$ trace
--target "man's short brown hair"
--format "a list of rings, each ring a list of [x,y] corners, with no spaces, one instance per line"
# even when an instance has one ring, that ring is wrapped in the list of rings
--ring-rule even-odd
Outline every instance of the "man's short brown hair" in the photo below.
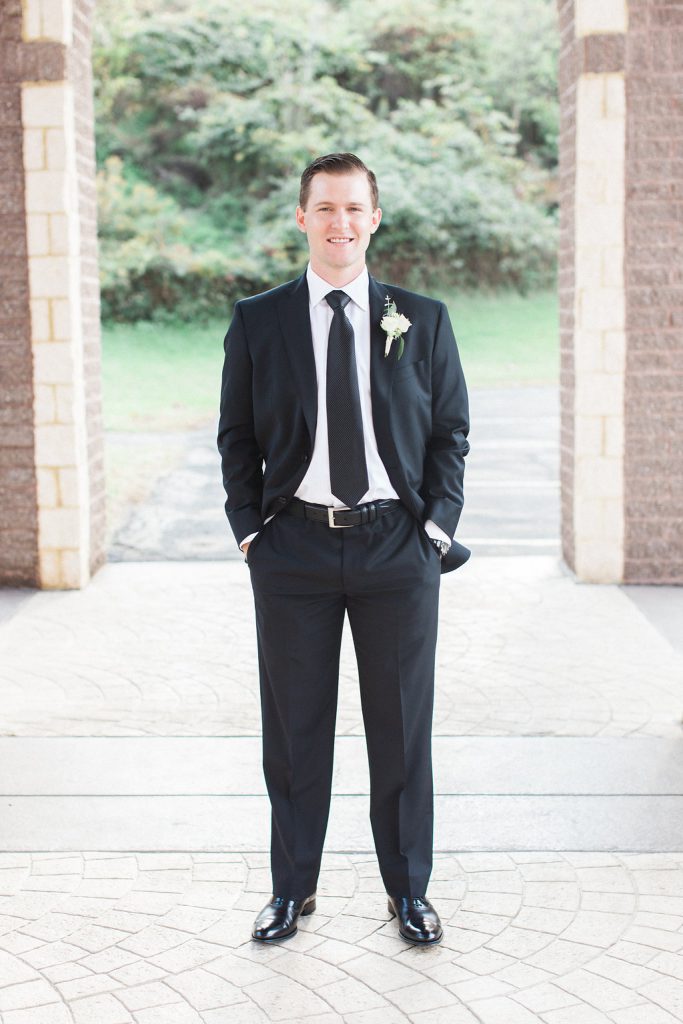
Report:
[[[302,209],[306,208],[312,180],[317,173],[336,174],[346,174],[360,171],[366,173],[370,190],[373,210],[379,206],[379,196],[376,176],[363,162],[359,157],[352,153],[335,153],[316,158],[313,162],[306,167],[301,177],[299,205]]]

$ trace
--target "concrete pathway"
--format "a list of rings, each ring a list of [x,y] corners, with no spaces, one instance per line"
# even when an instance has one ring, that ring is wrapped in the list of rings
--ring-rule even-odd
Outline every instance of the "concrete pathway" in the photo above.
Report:
[[[292,940],[272,948],[249,941],[252,918],[269,896],[268,809],[260,775],[259,724],[253,608],[247,567],[242,560],[109,564],[84,592],[0,594],[0,1014],[1,1024],[260,1024],[274,1020],[312,1024],[668,1024],[683,1020],[683,778],[681,738],[683,656],[668,640],[675,616],[661,614],[661,595],[669,594],[668,608],[681,608],[678,589],[578,585],[552,556],[489,556],[442,578],[435,720],[436,856],[429,893],[447,926],[444,942],[430,950],[402,943],[387,915],[369,829],[367,773],[353,654],[348,631],[344,637],[334,795],[317,909]]]
[[[556,388],[526,388],[471,389],[470,399],[472,428],[470,440],[477,459],[468,460],[466,474],[466,504],[457,534],[478,556],[512,554],[559,554],[559,400]],[[240,554],[223,513],[224,494],[220,480],[219,457],[216,447],[216,427],[214,423],[203,430],[188,432],[184,454],[176,468],[160,477],[146,501],[131,508],[123,524],[115,531],[109,557],[115,561],[240,559]],[[135,437],[129,434],[108,434],[107,445],[126,451]]]

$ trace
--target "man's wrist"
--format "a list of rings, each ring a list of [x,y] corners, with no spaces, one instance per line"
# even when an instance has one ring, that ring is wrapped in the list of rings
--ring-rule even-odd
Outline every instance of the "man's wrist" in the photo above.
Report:
[[[424,524],[424,528],[427,534],[430,539],[438,539],[450,546],[452,539],[448,534],[431,519],[427,519]]]
[[[248,535],[240,542],[239,546],[242,551],[244,551],[244,546],[249,543],[250,543],[252,539],[256,536],[258,531],[257,531]]]

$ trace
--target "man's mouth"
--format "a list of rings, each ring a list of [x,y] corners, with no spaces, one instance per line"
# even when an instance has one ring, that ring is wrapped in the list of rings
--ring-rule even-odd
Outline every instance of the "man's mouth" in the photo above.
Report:
[[[350,237],[344,236],[335,236],[327,239],[327,241],[333,244],[338,245],[343,245],[349,243],[354,240]]]

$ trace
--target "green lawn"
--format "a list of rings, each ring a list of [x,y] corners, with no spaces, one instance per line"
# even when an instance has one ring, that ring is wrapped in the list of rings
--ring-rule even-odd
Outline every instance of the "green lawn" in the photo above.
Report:
[[[217,415],[220,393],[220,381],[223,353],[222,344],[228,321],[199,327],[186,324],[160,325],[150,323],[102,325],[104,422],[106,429],[137,431],[143,430],[174,431],[201,425]]]
[[[559,379],[558,297],[554,289],[523,296],[509,292],[487,295],[482,292],[445,296],[469,387],[489,387],[557,384]]]
[[[104,325],[103,333],[104,416],[107,429],[173,431],[208,423],[217,415],[223,352],[222,344],[230,317],[224,319],[201,327],[183,324],[171,326],[142,323],[135,325]],[[556,383],[558,374],[557,299],[555,291],[546,291],[523,297],[513,293],[483,294],[456,294],[446,297],[469,387]]]

